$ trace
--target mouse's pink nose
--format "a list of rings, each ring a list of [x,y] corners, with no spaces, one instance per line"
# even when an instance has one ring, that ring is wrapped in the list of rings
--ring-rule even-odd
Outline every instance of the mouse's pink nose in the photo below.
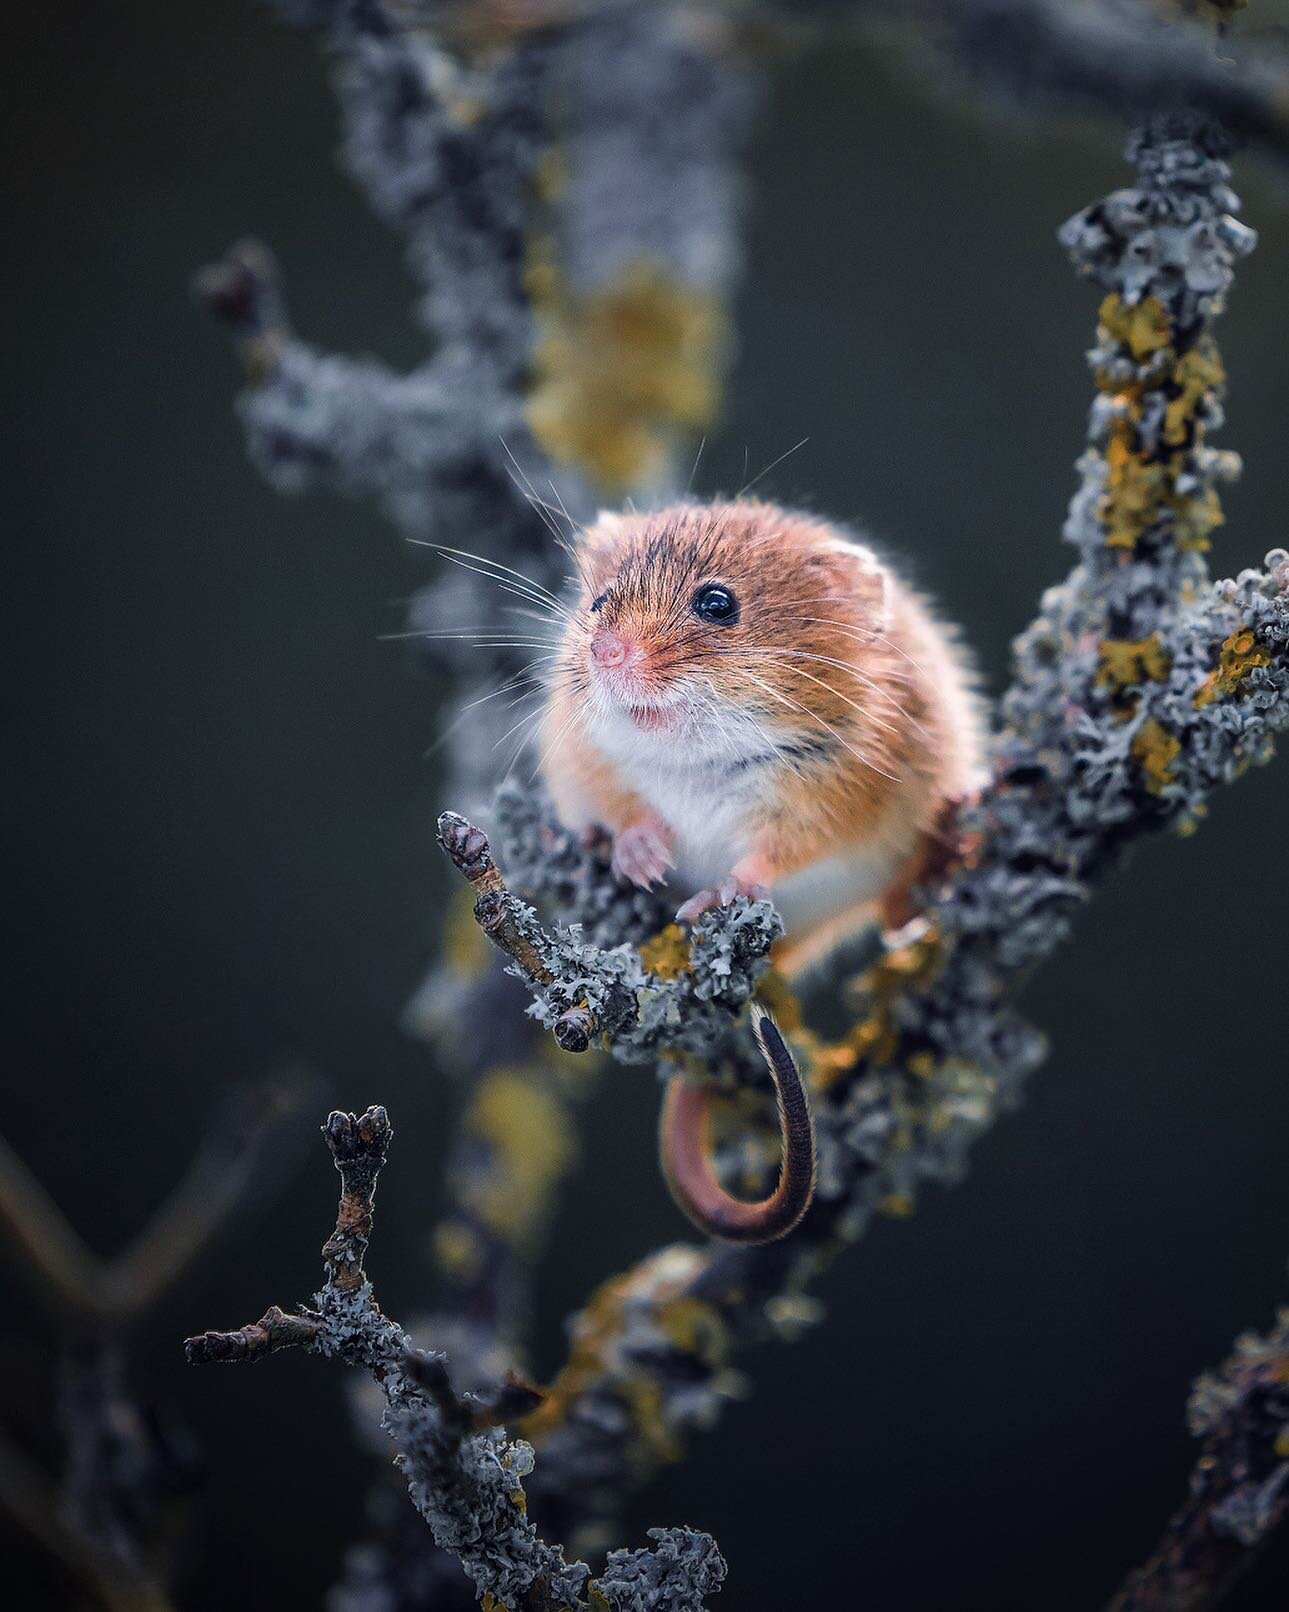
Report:
[[[613,629],[608,627],[600,627],[591,640],[591,653],[598,664],[607,668],[620,668],[626,665],[629,660],[634,658],[636,646],[632,645]]]

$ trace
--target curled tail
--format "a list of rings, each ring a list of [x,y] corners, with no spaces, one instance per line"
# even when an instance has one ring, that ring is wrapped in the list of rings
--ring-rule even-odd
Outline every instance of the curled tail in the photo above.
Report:
[[[660,1120],[660,1155],[663,1172],[676,1204],[701,1231],[727,1242],[762,1244],[783,1237],[797,1225],[808,1208],[814,1194],[816,1159],[814,1128],[808,1097],[791,1054],[771,1016],[753,1005],[753,1030],[773,1080],[779,1115],[782,1151],[779,1179],[773,1192],[763,1200],[750,1202],[733,1197],[719,1183],[712,1167],[710,1143],[711,1086],[697,1086],[678,1076],[668,1084]]]

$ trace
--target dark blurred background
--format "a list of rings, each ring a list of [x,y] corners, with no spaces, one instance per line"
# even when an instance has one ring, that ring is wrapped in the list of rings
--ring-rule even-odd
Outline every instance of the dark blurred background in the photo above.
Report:
[[[3,258],[8,390],[4,845],[11,945],[4,973],[5,1132],[95,1247],[110,1251],[135,1231],[185,1164],[222,1089],[292,1056],[316,1063],[334,1105],[388,1104],[398,1131],[370,1261],[383,1302],[397,1316],[426,1302],[426,1245],[451,1094],[396,1021],[430,954],[449,877],[432,841],[439,691],[390,633],[426,568],[369,507],[272,493],[247,463],[230,405],[240,377],[221,334],[204,323],[186,292],[192,271],[248,232],[280,254],[297,327],[310,340],[408,365],[422,353],[399,250],[336,168],[337,115],[316,48],[239,0],[119,0],[66,13],[22,8],[4,63],[9,244]],[[1198,838],[1150,845],[1092,906],[1073,944],[1033,982],[1026,1006],[1053,1044],[1024,1106],[977,1149],[964,1186],[924,1198],[912,1223],[881,1223],[823,1283],[829,1318],[804,1341],[751,1359],[755,1393],[636,1506],[628,1545],[656,1522],[713,1530],[732,1564],[723,1604],[748,1612],[793,1606],[1087,1610],[1152,1546],[1194,1459],[1182,1418],[1189,1382],[1283,1300],[1289,1239],[1289,1054],[1284,1033],[1289,954],[1288,757],[1220,796]],[[1126,178],[1118,127],[997,116],[958,103],[889,58],[835,47],[771,64],[768,101],[748,158],[748,255],[728,409],[697,474],[699,491],[726,489],[808,436],[761,488],[869,525],[965,623],[998,690],[1011,637],[1071,559],[1057,539],[1084,427],[1096,295],[1065,264],[1053,230],[1070,212]],[[370,1465],[345,1426],[337,1370],[299,1355],[231,1373],[186,1371],[179,1339],[309,1293],[334,1205],[334,1175],[316,1143],[294,1177],[180,1284],[138,1343],[137,1369],[198,1434],[208,1474],[185,1541],[184,1609],[317,1607],[360,1520]],[[1240,273],[1221,339],[1233,385],[1222,443],[1246,457],[1212,560],[1225,575],[1287,540],[1289,365],[1284,346],[1289,197],[1277,176],[1246,159],[1236,179],[1262,246]],[[564,1200],[540,1291],[537,1370],[559,1361],[562,1318],[600,1278],[682,1231],[651,1156],[657,1092],[640,1072],[612,1069],[588,1118],[583,1165]],[[51,1390],[47,1324],[5,1256],[0,1416],[38,1448]],[[60,1606],[67,1587],[0,1521],[10,1606]],[[1281,1546],[1232,1603],[1248,1611],[1289,1606],[1289,1553]]]

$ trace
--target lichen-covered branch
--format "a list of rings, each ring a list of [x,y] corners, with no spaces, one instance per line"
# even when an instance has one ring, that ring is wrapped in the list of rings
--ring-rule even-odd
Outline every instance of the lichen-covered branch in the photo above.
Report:
[[[544,1543],[528,1514],[523,1481],[534,1468],[531,1446],[507,1436],[501,1421],[531,1412],[540,1395],[512,1376],[487,1400],[455,1391],[444,1355],[415,1348],[406,1332],[380,1310],[363,1263],[371,1233],[375,1189],[393,1134],[386,1110],[377,1105],[360,1116],[333,1111],[322,1130],[342,1182],[336,1224],[323,1249],[325,1280],[311,1305],[292,1315],[273,1305],[260,1320],[229,1332],[203,1332],[185,1341],[189,1363],[242,1362],[295,1346],[363,1368],[377,1381],[386,1401],[381,1426],[398,1447],[397,1465],[437,1547],[460,1561],[486,1605],[511,1607],[517,1612],[567,1612],[599,1606],[646,1612],[684,1605],[698,1610],[724,1577],[724,1565],[710,1537],[687,1530],[656,1530],[657,1549],[614,1553],[601,1580],[592,1580],[585,1563],[566,1563],[561,1548]]]
[[[331,53],[344,120],[344,161],[378,213],[407,239],[412,269],[427,288],[420,312],[438,347],[435,357],[407,375],[317,352],[290,335],[267,254],[239,249],[198,283],[205,300],[235,329],[251,383],[241,405],[253,455],[279,486],[292,489],[324,476],[346,491],[376,494],[405,531],[470,530],[485,553],[541,551],[540,528],[515,481],[506,446],[527,465],[547,454],[560,466],[562,495],[575,512],[588,513],[592,494],[662,486],[680,437],[707,424],[715,406],[725,349],[723,304],[734,263],[729,153],[743,126],[747,97],[728,54],[729,30],[716,6],[700,27],[674,0],[611,0],[591,8],[537,7],[529,23],[480,38],[390,0],[277,0],[286,18],[318,29]]]
[[[710,1052],[725,1040],[735,1014],[749,999],[783,926],[768,902],[740,898],[730,906],[712,910],[697,921],[690,941],[674,923],[661,933],[653,946],[642,950],[626,941],[608,948],[588,943],[579,929],[543,927],[533,910],[510,892],[494,862],[486,835],[455,813],[444,813],[439,819],[439,842],[476,890],[475,917],[481,928],[511,959],[534,993],[532,1012],[566,1051],[584,1051],[598,1035],[622,1061],[648,1062],[661,1053]],[[537,816],[529,820],[550,843],[563,831]],[[522,809],[512,796],[515,821]],[[602,866],[600,878],[614,881]]]
[[[1218,1605],[1280,1525],[1289,1520],[1289,1308],[1283,1308],[1269,1333],[1242,1335],[1227,1361],[1197,1382],[1188,1407],[1189,1430],[1202,1442],[1202,1452],[1191,1474],[1188,1497],[1170,1521],[1150,1562],[1130,1575],[1107,1612],[1197,1612]]]

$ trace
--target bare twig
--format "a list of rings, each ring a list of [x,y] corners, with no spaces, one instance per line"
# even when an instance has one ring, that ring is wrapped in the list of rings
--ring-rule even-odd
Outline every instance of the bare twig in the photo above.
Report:
[[[530,985],[551,986],[558,978],[540,943],[545,938],[530,909],[510,893],[493,859],[486,834],[455,812],[443,812],[438,819],[438,842],[475,890],[474,916],[481,929],[500,950],[510,956]],[[578,1053],[587,1051],[602,1022],[586,1001],[560,1012],[551,1026],[555,1040],[563,1051]]]
[[[360,1117],[333,1111],[323,1130],[342,1184],[336,1228],[322,1250],[329,1282],[341,1293],[352,1293],[367,1281],[363,1263],[372,1227],[372,1202],[379,1173],[385,1161],[393,1132],[384,1108],[370,1108]]]
[[[305,1345],[317,1337],[321,1323],[315,1318],[285,1312],[273,1304],[259,1320],[229,1332],[205,1332],[185,1340],[185,1355],[190,1364],[250,1361],[282,1349]]]

